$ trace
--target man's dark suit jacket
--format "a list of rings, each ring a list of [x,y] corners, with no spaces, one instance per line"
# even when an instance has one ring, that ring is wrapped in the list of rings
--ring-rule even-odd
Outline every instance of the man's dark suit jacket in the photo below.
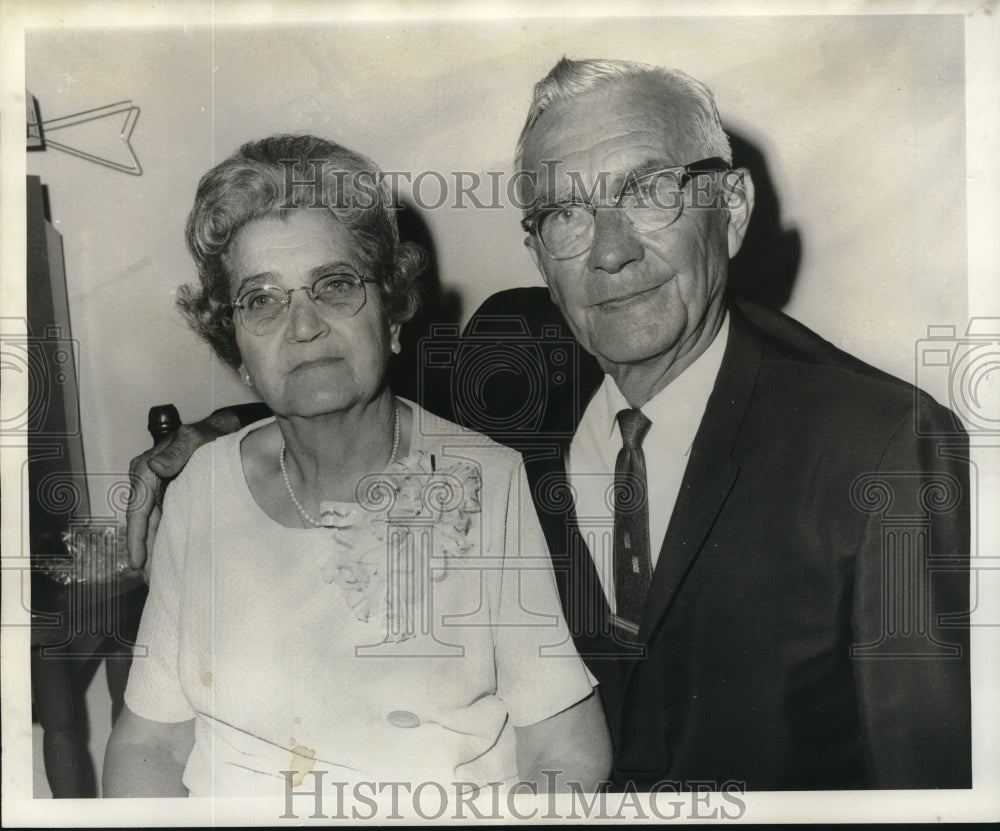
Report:
[[[543,289],[516,289],[491,296],[471,322],[463,348],[473,362],[477,337],[492,351],[493,367],[524,365],[514,351],[535,356],[548,387],[512,382],[488,390],[490,367],[481,365],[479,398],[468,400],[470,373],[449,393],[464,422],[522,450],[576,645],[598,679],[615,747],[614,784],[619,787],[722,787],[736,781],[753,790],[971,787],[968,601],[969,505],[967,438],[952,414],[922,393],[842,352],[784,314],[731,303],[731,328],[723,362],[693,447],[652,580],[639,635],[643,657],[629,657],[608,630],[606,600],[577,526],[564,469],[565,451],[585,405],[603,377],[591,357],[563,354],[571,334]],[[529,348],[524,340],[489,339],[507,320],[542,339]],[[475,406],[495,408],[477,420]]]

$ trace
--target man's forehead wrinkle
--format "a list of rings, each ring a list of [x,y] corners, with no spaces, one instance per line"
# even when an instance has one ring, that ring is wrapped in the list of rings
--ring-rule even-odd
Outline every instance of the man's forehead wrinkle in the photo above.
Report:
[[[611,156],[625,148],[644,146],[655,148],[661,153],[665,150],[670,130],[665,126],[647,118],[641,120],[624,115],[620,119],[601,120],[599,128],[587,123],[585,118],[560,119],[536,129],[527,141],[529,151],[540,160],[556,160],[566,163],[572,158],[577,159],[591,159]]]
[[[613,193],[620,189],[642,178],[666,169],[678,166],[665,157],[661,155],[649,157],[638,163],[629,166],[628,170],[610,176],[609,185]]]
[[[580,201],[612,198],[627,184],[630,176],[654,160],[656,170],[692,162],[701,157],[686,136],[683,124],[687,114],[687,102],[675,95],[665,93],[661,85],[643,82],[623,83],[585,93],[573,99],[557,102],[542,113],[525,142],[523,168],[533,173],[531,201],[535,207],[556,202]]]
[[[650,159],[657,159],[668,165],[688,163],[683,146],[686,142],[668,125],[660,123],[648,117],[641,120],[624,118],[617,123],[603,122],[599,131],[590,126],[566,120],[548,124],[534,132],[528,139],[525,155],[526,168],[538,170],[544,167],[552,170],[560,177],[574,170],[580,175],[604,171],[604,176],[622,173]]]
[[[589,190],[602,183],[612,189],[621,186],[638,170],[649,172],[674,164],[662,142],[662,137],[643,130],[631,130],[604,136],[582,147],[563,142],[563,152],[559,152],[559,145],[553,145],[546,148],[538,163],[526,165],[539,173],[539,184],[549,197],[561,201],[572,196],[582,187]],[[556,191],[549,194],[552,184]]]

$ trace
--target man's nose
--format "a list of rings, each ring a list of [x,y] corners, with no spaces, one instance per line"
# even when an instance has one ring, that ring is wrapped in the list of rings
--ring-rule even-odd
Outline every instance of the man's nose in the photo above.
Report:
[[[290,338],[297,341],[310,341],[324,334],[329,331],[329,325],[324,317],[318,304],[311,299],[307,290],[303,289],[295,289],[289,297],[288,313],[289,317],[288,330]]]
[[[594,236],[587,262],[588,270],[612,274],[617,273],[630,263],[640,261],[644,258],[645,250],[634,229],[620,210],[613,208],[598,208],[594,215]]]

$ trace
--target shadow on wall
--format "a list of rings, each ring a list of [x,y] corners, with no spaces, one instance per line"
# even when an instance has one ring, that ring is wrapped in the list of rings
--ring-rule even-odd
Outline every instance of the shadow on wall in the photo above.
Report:
[[[802,251],[799,232],[793,227],[787,229],[782,227],[779,199],[769,172],[767,162],[761,151],[744,137],[730,131],[734,167],[744,167],[749,170],[755,187],[755,204],[748,231],[740,251],[730,262],[729,287],[731,294],[740,299],[751,301],[776,310],[781,310],[789,301],[800,264]]]
[[[387,376],[390,388],[397,394],[417,402],[433,412],[450,418],[452,411],[449,389],[426,384],[419,358],[421,340],[430,338],[432,326],[439,324],[458,324],[461,318],[462,308],[459,292],[442,287],[434,241],[421,213],[409,202],[403,199],[403,209],[397,214],[401,239],[419,244],[428,253],[428,267],[421,277],[422,305],[416,316],[403,326],[400,337],[402,351],[390,361]]]

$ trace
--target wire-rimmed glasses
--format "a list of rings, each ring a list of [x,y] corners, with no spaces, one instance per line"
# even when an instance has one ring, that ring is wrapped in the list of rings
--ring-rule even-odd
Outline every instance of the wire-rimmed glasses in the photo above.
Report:
[[[665,229],[678,220],[684,208],[684,188],[696,174],[728,171],[732,167],[719,157],[711,157],[687,165],[665,168],[645,175],[629,177],[616,199],[609,205],[599,205],[581,201],[548,204],[534,211],[521,221],[524,232],[535,235],[547,256],[560,261],[585,254],[593,244],[596,210],[609,208],[621,211],[635,230],[644,233]]]
[[[292,294],[296,291],[306,291],[309,297],[322,311],[325,316],[331,318],[349,318],[355,316],[366,303],[367,297],[365,284],[378,282],[373,279],[360,276],[351,271],[339,270],[321,275],[312,285],[287,290],[272,284],[255,285],[241,293],[232,304],[233,316],[238,316],[243,327],[253,335],[269,335],[279,329],[287,316]]]

